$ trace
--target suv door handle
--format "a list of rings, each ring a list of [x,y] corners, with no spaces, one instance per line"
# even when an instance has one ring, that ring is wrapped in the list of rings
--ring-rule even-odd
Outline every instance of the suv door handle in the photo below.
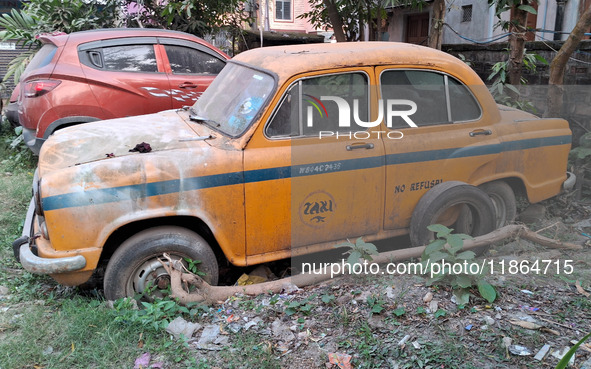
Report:
[[[369,143],[366,144],[361,144],[347,145],[346,148],[347,151],[350,151],[358,149],[373,149],[375,144]]]
[[[182,89],[187,88],[197,88],[198,86],[197,84],[190,82],[186,82],[179,84],[179,86],[178,87]]]
[[[474,137],[478,135],[491,135],[492,133],[492,131],[491,130],[487,130],[479,129],[481,130],[476,130],[469,133],[470,138],[471,137]]]

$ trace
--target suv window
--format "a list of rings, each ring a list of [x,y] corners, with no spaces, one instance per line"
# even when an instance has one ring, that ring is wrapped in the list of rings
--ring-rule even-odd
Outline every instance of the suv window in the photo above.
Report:
[[[369,97],[368,77],[363,73],[358,72],[352,73],[338,74],[302,79],[291,86],[283,97],[279,107],[265,130],[265,134],[269,137],[292,137],[317,135],[321,131],[328,131],[349,132],[353,128],[357,131],[360,127],[355,124],[353,115],[357,114],[359,119],[366,122],[368,117]],[[350,127],[343,127],[339,125],[340,112],[336,102],[328,97],[337,97],[345,100],[350,108],[351,116],[349,116]]]
[[[187,47],[175,45],[164,45],[169,61],[171,69],[173,74],[219,74],[225,65],[225,62],[211,55],[201,51]]]
[[[410,117],[417,126],[424,126],[451,123],[453,122],[474,120],[480,118],[480,107],[466,86],[449,76],[438,72],[418,70],[391,70],[383,72],[380,78],[382,95],[382,100],[394,99],[411,100],[417,105],[417,111]],[[393,117],[392,128],[405,128],[409,125],[400,117]],[[408,109],[405,105],[401,110]]]
[[[44,44],[41,48],[35,55],[31,61],[26,68],[23,74],[25,74],[30,71],[43,67],[49,64],[53,58],[57,50],[57,46],[53,44],[49,43],[50,44]]]
[[[156,59],[153,45],[144,44],[146,45],[130,45],[106,47],[102,49],[102,56],[103,66],[105,70],[116,71],[141,72],[158,72]]]

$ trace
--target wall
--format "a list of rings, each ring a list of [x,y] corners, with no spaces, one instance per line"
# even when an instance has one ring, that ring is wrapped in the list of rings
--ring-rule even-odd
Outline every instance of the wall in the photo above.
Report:
[[[467,61],[470,61],[472,67],[486,82],[486,77],[490,74],[492,66],[499,61],[507,60],[508,43],[497,43],[484,46],[467,44],[459,45],[455,45],[443,44],[442,50],[456,56],[461,53]],[[586,40],[581,42],[576,53],[571,57],[581,61],[570,60],[567,65],[567,71],[565,79],[565,85],[591,85],[591,40]],[[563,42],[545,42],[537,41],[535,42],[527,42],[525,46],[527,52],[533,52],[541,55],[550,63],[556,53],[552,49],[557,50],[561,47]],[[549,66],[543,65],[538,65],[537,73],[533,74],[523,74],[527,78],[529,84],[538,85],[544,85],[548,83]]]
[[[578,137],[591,130],[591,86],[591,40],[585,40],[579,45],[578,50],[571,57],[577,61],[571,59],[567,64],[565,76],[564,90],[565,92],[563,110],[561,117],[569,121],[573,133],[574,141],[578,143]],[[507,43],[501,43],[486,46],[470,45],[443,45],[441,49],[455,56],[462,54],[466,61],[470,62],[473,69],[478,73],[485,83],[492,84],[487,79],[491,72],[492,66],[499,61],[507,60]],[[536,73],[525,72],[523,76],[529,83],[519,88],[525,101],[531,102],[536,109],[532,112],[537,115],[543,115],[546,108],[546,100],[548,88],[547,84],[549,79],[549,65],[538,64]],[[562,46],[563,42],[537,42],[526,42],[526,48],[528,52],[534,52],[542,56],[550,63],[556,53],[549,48],[557,50]]]

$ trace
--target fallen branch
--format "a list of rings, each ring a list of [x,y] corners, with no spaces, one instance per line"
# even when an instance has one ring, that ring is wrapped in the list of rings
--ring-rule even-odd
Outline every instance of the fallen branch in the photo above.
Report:
[[[300,274],[274,281],[245,286],[211,286],[200,277],[187,272],[181,261],[172,259],[164,253],[165,260],[160,260],[163,266],[171,277],[171,284],[172,296],[179,299],[180,303],[198,302],[213,303],[224,300],[237,293],[249,295],[256,295],[266,293],[278,293],[292,285],[300,287],[316,284],[334,277],[331,273],[312,274]],[[583,246],[562,242],[542,236],[530,230],[525,225],[508,225],[485,235],[479,236],[469,240],[465,240],[463,249],[467,250],[490,245],[507,239],[516,238],[526,239],[546,247],[563,249],[580,250]],[[372,263],[380,264],[420,257],[426,247],[424,246],[410,248],[381,253],[373,257]],[[183,288],[183,284],[195,286],[197,291],[189,293]]]

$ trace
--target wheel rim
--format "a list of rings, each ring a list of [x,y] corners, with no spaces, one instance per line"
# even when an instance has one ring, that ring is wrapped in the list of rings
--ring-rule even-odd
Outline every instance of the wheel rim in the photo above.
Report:
[[[129,279],[128,286],[128,290],[132,295],[141,294],[150,299],[157,297],[160,298],[165,295],[165,291],[169,289],[170,285],[170,277],[157,257],[153,257],[145,261],[136,268]],[[173,260],[178,260],[183,258],[177,255],[170,255]],[[148,294],[144,293],[153,288],[153,290]]]
[[[506,220],[506,214],[507,212],[506,205],[502,197],[496,194],[489,194],[490,199],[491,198],[495,211],[496,226],[499,228],[503,226],[505,224]]]

